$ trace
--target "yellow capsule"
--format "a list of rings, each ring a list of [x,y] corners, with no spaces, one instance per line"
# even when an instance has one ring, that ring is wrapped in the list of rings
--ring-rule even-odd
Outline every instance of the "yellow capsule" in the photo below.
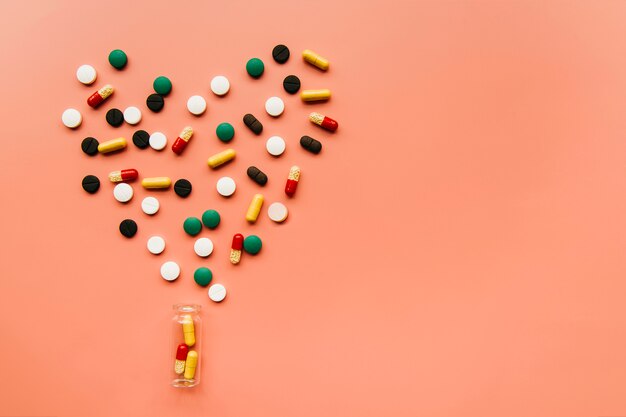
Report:
[[[188,346],[193,346],[195,343],[195,331],[193,319],[190,314],[183,317],[182,323],[183,333],[185,344]]]
[[[316,90],[303,90],[301,93],[301,97],[302,101],[309,102],[320,101],[324,101],[330,99],[331,95],[331,91],[328,89],[320,89]]]
[[[116,139],[110,140],[106,142],[100,143],[98,146],[98,151],[101,153],[108,153],[112,152],[126,148],[127,143],[125,138],[121,137]]]
[[[198,353],[192,349],[188,353],[185,365],[184,376],[185,379],[194,379],[198,361]]]
[[[168,177],[155,177],[151,178],[144,178],[142,181],[142,186],[147,189],[161,189],[170,187],[171,183],[171,179]]]
[[[253,198],[251,202],[247,211],[246,218],[247,221],[252,223],[256,222],[262,207],[264,200],[263,194],[256,194]]]
[[[324,71],[328,70],[329,66],[329,61],[312,51],[307,49],[303,51],[303,59],[307,62],[315,66]]]
[[[226,150],[212,156],[208,159],[208,163],[209,167],[214,168],[218,167],[230,161],[234,158],[236,154],[235,150],[231,149]]]

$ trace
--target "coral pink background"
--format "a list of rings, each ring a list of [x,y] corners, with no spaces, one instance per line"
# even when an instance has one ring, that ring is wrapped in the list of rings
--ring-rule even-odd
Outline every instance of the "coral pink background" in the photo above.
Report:
[[[0,164],[3,189],[0,298],[0,416],[305,416],[626,416],[626,2],[620,1],[391,1],[237,2],[79,1],[5,2],[0,6],[2,137]],[[186,123],[197,131],[183,157],[131,147],[116,156],[89,158],[79,150],[82,137],[131,137],[134,127],[109,128],[103,120],[106,108],[139,105],[145,112],[139,128],[166,132],[171,142]],[[194,390],[176,390],[167,384],[170,305],[183,301],[201,303],[204,319],[202,384]],[[144,176],[187,177],[194,183],[193,196],[183,201],[172,192],[148,193],[135,183],[136,197],[126,207],[113,200],[109,182],[93,197],[79,187],[83,174],[94,173],[104,180],[109,171],[134,166]],[[254,162],[269,174],[266,201],[286,200],[281,187],[290,164],[302,166],[302,180],[286,224],[274,225],[264,216],[252,227],[244,221],[245,208],[258,187],[245,177],[245,168]],[[183,218],[216,207],[224,217],[218,231],[203,231],[217,246],[208,260],[197,258],[181,226]],[[214,137],[215,125],[228,120],[236,127],[237,161],[217,172],[206,167],[206,157],[226,147]],[[282,90],[282,78],[291,72],[300,76],[305,88],[332,88],[334,95],[328,104],[305,105]],[[261,235],[264,251],[234,267],[226,260],[231,236],[237,231]],[[194,268],[207,264],[230,293],[223,304],[213,304],[191,278]],[[144,103],[155,75],[169,75],[175,87],[162,114],[148,113]],[[86,97],[104,82],[116,85],[116,95],[96,112],[85,106]],[[306,121],[307,112],[318,109],[340,121],[340,130],[332,136]],[[322,53],[333,63],[327,74],[303,64],[298,55],[306,47]],[[61,126],[60,113],[69,106],[80,108],[86,121],[76,132]],[[213,188],[221,175],[232,175],[240,186],[232,200],[221,199]],[[286,114],[273,121],[263,111],[264,100],[273,94],[286,98]],[[287,138],[287,152],[275,161],[264,150],[264,140],[275,133]],[[100,71],[96,86],[84,87],[75,80],[75,69],[87,62]],[[169,259],[180,262],[183,275],[171,285],[159,277],[159,264]],[[209,81],[220,73],[231,78],[231,93],[221,100],[209,92]],[[185,110],[186,99],[195,93],[207,97],[208,113],[196,119]],[[124,48],[131,61],[122,73],[111,68],[105,59],[112,48]],[[263,137],[255,137],[242,126],[241,116],[251,111],[265,123]],[[297,143],[303,133],[321,139],[325,148],[318,157],[304,152]],[[266,74],[254,81],[244,72],[245,61],[256,55],[266,62]],[[152,219],[139,211],[142,197],[157,194],[163,209]],[[151,234],[164,235],[168,248],[159,258],[149,254],[144,245]],[[140,230],[133,240],[125,240],[116,229],[125,216],[137,219]],[[293,57],[282,67],[271,60],[271,48],[279,42],[289,45]]]

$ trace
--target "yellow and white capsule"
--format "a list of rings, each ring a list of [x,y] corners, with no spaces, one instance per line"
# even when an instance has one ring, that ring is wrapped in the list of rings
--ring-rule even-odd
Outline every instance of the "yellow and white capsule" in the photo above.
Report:
[[[212,168],[216,168],[230,161],[235,158],[236,153],[234,149],[228,149],[212,156],[208,160],[208,165]]]
[[[325,101],[331,99],[331,91],[328,89],[319,89],[315,90],[303,90],[301,93],[301,97],[302,101],[307,102]]]
[[[171,183],[171,179],[168,177],[154,177],[150,178],[144,178],[142,181],[142,186],[147,189],[162,189],[170,187]]]
[[[256,194],[253,198],[247,210],[246,219],[248,222],[255,223],[258,217],[262,207],[264,200],[264,196],[261,194]]]
[[[115,139],[111,140],[98,144],[98,151],[104,154],[112,152],[126,148],[127,144],[126,139],[122,137]]]
[[[303,51],[302,55],[304,60],[309,63],[324,71],[328,70],[329,66],[329,61],[316,53],[308,49]]]
[[[190,315],[184,315],[182,321],[182,325],[184,340],[186,345],[192,347],[195,343],[195,329],[193,319]]]
[[[192,350],[188,352],[186,360],[184,374],[184,378],[189,380],[194,379],[198,361],[198,354],[196,351]]]

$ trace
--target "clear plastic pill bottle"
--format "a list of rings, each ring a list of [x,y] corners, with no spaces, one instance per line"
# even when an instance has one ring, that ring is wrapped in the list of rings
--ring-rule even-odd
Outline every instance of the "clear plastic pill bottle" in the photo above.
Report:
[[[175,387],[188,388],[196,386],[200,383],[201,367],[201,358],[202,321],[200,315],[201,306],[194,304],[176,304],[173,306],[174,314],[171,320],[171,331],[169,357],[170,359],[169,363],[171,378],[171,385]]]

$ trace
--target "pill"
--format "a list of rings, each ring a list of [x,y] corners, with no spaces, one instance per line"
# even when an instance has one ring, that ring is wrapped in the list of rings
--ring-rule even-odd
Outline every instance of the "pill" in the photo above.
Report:
[[[127,145],[126,139],[122,137],[115,139],[111,140],[98,144],[98,151],[104,154],[124,149]]]
[[[205,111],[207,106],[206,102],[204,98],[198,95],[194,95],[189,98],[187,102],[187,108],[190,113],[197,116],[202,115]]]
[[[290,75],[285,78],[283,82],[283,86],[286,92],[290,94],[295,94],[300,89],[301,85],[301,83],[298,77],[294,75]]]
[[[328,70],[329,66],[329,61],[312,51],[307,49],[303,51],[302,55],[304,60],[309,63],[324,71]]]
[[[97,107],[114,93],[114,89],[112,85],[107,84],[91,95],[87,100],[88,105],[93,108]]]
[[[117,49],[110,52],[108,59],[110,64],[115,68],[119,70],[123,69],[127,65],[128,59],[126,53],[119,49]]]
[[[130,106],[125,109],[123,113],[123,117],[126,122],[127,123],[131,125],[135,125],[139,123],[140,122],[142,118],[142,114],[140,109],[136,107],[132,106]]]
[[[130,219],[125,219],[120,223],[119,228],[120,233],[124,236],[128,238],[132,238],[137,232],[138,228],[136,223],[134,220]]]
[[[221,284],[215,284],[210,287],[209,288],[208,294],[210,299],[215,302],[219,302],[223,301],[226,296],[226,291],[225,287]]]
[[[313,138],[305,135],[301,137],[300,141],[300,145],[305,149],[315,154],[318,154],[322,149],[322,143]]]
[[[145,214],[152,215],[156,214],[160,208],[160,204],[158,200],[154,197],[150,196],[143,198],[141,205],[142,210]]]
[[[284,102],[278,97],[271,97],[266,100],[265,107],[266,111],[269,115],[273,117],[277,117],[281,115],[284,111]]]
[[[288,211],[287,207],[283,204],[278,202],[275,202],[270,205],[268,209],[268,217],[273,221],[279,223],[285,221],[288,216]]]
[[[299,166],[292,166],[289,172],[288,177],[285,188],[285,192],[290,198],[295,194],[300,177],[301,173]]]
[[[152,111],[156,113],[157,112],[159,112],[163,109],[164,105],[164,100],[162,96],[158,94],[152,94],[147,97],[146,102],[147,107]]]
[[[231,149],[226,150],[218,153],[210,157],[207,162],[210,168],[216,168],[230,161],[235,158],[236,154],[235,150]]]
[[[198,360],[198,353],[192,350],[188,352],[186,362],[184,373],[183,377],[187,380],[193,380],[195,376],[196,369]]]
[[[174,281],[179,277],[180,273],[180,269],[179,265],[175,262],[171,261],[166,261],[168,262],[163,263],[160,269],[161,277],[167,281]]]
[[[113,188],[113,193],[114,197],[118,202],[125,203],[132,199],[134,193],[133,189],[129,184],[125,183],[119,183]]]
[[[192,347],[195,343],[195,328],[193,319],[191,315],[184,315],[182,319],[182,325],[184,341],[186,345]]]
[[[177,348],[176,354],[175,359],[176,357],[175,363],[174,370],[177,375],[183,374],[185,369],[185,365],[188,353],[188,347],[185,343],[181,343]]]
[[[122,111],[116,108],[112,108],[107,111],[106,116],[106,120],[108,124],[114,127],[118,127],[121,126],[124,121],[124,115]]]
[[[215,210],[210,209],[205,211],[202,216],[202,223],[207,227],[210,229],[216,229],[219,224],[221,220],[219,213]]]
[[[157,255],[162,253],[165,249],[165,240],[160,236],[153,236],[148,239],[147,244],[147,248],[150,253]]]
[[[62,114],[62,121],[65,126],[72,129],[76,128],[81,125],[82,121],[82,117],[81,113],[77,110],[72,108],[67,108]]]
[[[247,170],[247,173],[248,177],[260,185],[263,186],[267,183],[268,179],[267,175],[261,171],[261,170],[254,166],[250,166]]]
[[[156,150],[162,150],[166,147],[167,143],[167,137],[161,132],[155,132],[150,135],[149,139],[149,143],[150,147]]]
[[[208,238],[201,238],[196,240],[194,244],[194,252],[200,257],[208,257],[212,252],[214,247],[212,241]]]
[[[256,58],[252,58],[247,62],[246,66],[246,70],[250,76],[254,78],[258,78],[263,74],[264,70],[264,64],[260,59]]]
[[[251,131],[257,135],[261,134],[263,129],[263,125],[262,124],[256,117],[251,114],[246,114],[243,118],[244,123]]]
[[[327,130],[332,132],[336,131],[338,127],[338,123],[334,120],[319,113],[314,112],[309,115],[309,120],[313,123],[318,125]]]
[[[231,246],[231,250],[229,256],[230,262],[235,265],[239,263],[241,258],[241,251],[243,247],[243,242],[244,240],[243,235],[238,233],[234,235]]]
[[[133,169],[123,169],[125,170],[114,171],[109,174],[109,180],[114,183],[121,182],[130,181],[134,180],[138,178],[138,174],[137,170]]]
[[[243,247],[246,252],[252,255],[255,255],[259,253],[262,247],[262,242],[260,238],[258,236],[254,235],[250,235],[245,238],[243,243]]]
[[[167,95],[171,92],[172,88],[172,84],[168,77],[162,76],[158,76],[153,82],[153,88],[157,94],[162,95]]]
[[[278,136],[272,136],[267,140],[266,144],[266,148],[269,154],[275,156],[280,156],[285,151],[286,145],[284,139]]]
[[[290,56],[290,52],[287,46],[280,44],[274,47],[272,51],[272,55],[274,59],[277,63],[282,64],[286,62],[289,58]]]
[[[211,282],[212,278],[212,272],[209,268],[203,267],[199,267],[194,273],[194,281],[199,285],[204,287],[208,285]]]
[[[99,178],[93,175],[88,175],[83,178],[82,183],[82,188],[87,192],[91,194],[95,193],[99,190],[100,184]]]
[[[235,192],[236,188],[236,183],[232,178],[228,177],[221,177],[216,184],[216,188],[219,194],[225,197],[230,197]]]
[[[211,80],[210,87],[213,93],[219,96],[222,96],[228,93],[230,86],[229,80],[224,76],[219,75],[215,77]]]
[[[328,89],[318,89],[316,90],[303,90],[300,95],[303,102],[308,102],[325,101],[331,99],[331,91]]]
[[[234,136],[235,132],[234,127],[229,123],[224,122],[224,123],[219,124],[216,129],[216,134],[219,140],[226,143],[232,140]]]
[[[144,178],[142,181],[142,186],[147,189],[162,189],[169,188],[171,184],[171,179],[168,177],[153,177],[149,178]]]
[[[86,85],[90,85],[95,81],[97,77],[97,73],[94,67],[90,65],[82,65],[77,69],[76,76],[79,82]]]
[[[90,156],[95,156],[98,152],[98,147],[99,143],[96,138],[90,137],[86,137],[81,143],[81,148],[84,153]]]
[[[135,132],[134,133],[132,139],[134,145],[140,149],[144,149],[148,147],[149,145],[149,137],[150,137],[149,133],[144,130],[139,130]]]
[[[175,141],[172,146],[172,151],[178,155],[180,155],[186,147],[193,134],[193,129],[187,125],[181,132]]]
[[[251,223],[255,223],[258,217],[262,207],[264,200],[263,194],[256,194],[253,198],[248,208],[246,215],[246,220]]]
[[[180,179],[175,182],[174,186],[174,190],[176,194],[180,197],[185,198],[190,195],[190,194],[192,190],[192,186],[190,182],[188,180],[184,179]]]
[[[202,228],[202,223],[199,218],[193,217],[190,217],[186,218],[183,224],[183,228],[186,233],[191,236],[195,236],[201,232]]]

